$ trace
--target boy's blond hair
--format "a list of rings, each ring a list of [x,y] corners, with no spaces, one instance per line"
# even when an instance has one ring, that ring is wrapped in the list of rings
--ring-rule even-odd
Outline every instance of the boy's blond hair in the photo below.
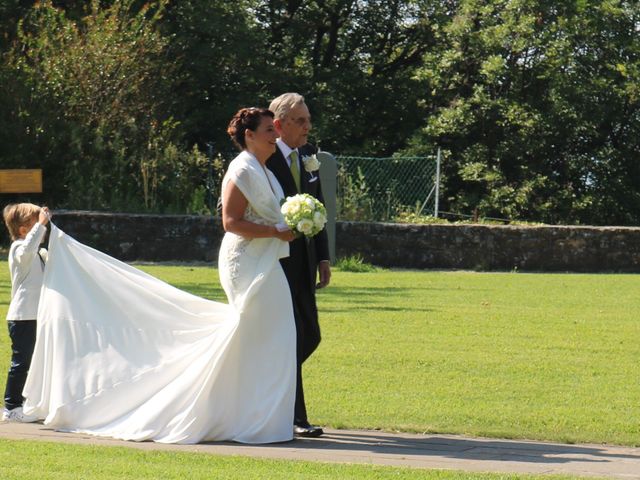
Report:
[[[12,241],[14,241],[20,238],[19,227],[26,225],[35,217],[36,219],[40,213],[41,207],[31,203],[19,203],[17,204],[10,204],[5,207],[3,211],[3,217]]]

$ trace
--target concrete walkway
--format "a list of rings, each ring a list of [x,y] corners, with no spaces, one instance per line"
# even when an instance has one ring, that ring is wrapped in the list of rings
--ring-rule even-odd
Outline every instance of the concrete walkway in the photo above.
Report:
[[[238,455],[264,458],[345,463],[358,463],[430,469],[446,469],[476,472],[558,474],[623,479],[640,479],[640,448],[634,448],[598,445],[570,445],[540,442],[482,439],[443,435],[392,434],[374,431],[328,430],[323,437],[266,446],[253,446],[222,442],[193,445],[169,445],[146,442],[137,443],[98,438],[85,435],[55,432],[40,424],[2,423],[0,427],[0,438],[24,440],[48,441],[109,446],[121,446],[146,450],[164,450],[222,455]]]

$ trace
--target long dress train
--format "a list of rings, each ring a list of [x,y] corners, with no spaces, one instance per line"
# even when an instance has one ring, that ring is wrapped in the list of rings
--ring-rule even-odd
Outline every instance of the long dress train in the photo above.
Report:
[[[52,225],[48,260],[39,307],[37,341],[25,391],[25,412],[45,418],[45,424],[55,429],[137,441],[148,440],[169,443],[194,443],[210,440],[230,440],[249,444],[291,440],[295,389],[295,327],[288,285],[278,259],[288,254],[288,244],[275,238],[251,240],[227,233],[222,242],[219,265],[221,282],[230,301],[229,305],[196,297],[78,242]],[[246,217],[259,223],[274,224],[281,222],[277,184],[252,156],[244,152],[232,162],[223,185],[232,179],[249,200]]]

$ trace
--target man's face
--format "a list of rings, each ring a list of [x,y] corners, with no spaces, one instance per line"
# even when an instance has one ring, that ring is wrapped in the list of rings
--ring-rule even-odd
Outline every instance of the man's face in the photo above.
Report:
[[[311,129],[311,119],[309,111],[305,104],[299,104],[292,108],[284,118],[276,121],[275,124],[281,139],[291,148],[294,149],[306,144],[308,140],[308,134]]]

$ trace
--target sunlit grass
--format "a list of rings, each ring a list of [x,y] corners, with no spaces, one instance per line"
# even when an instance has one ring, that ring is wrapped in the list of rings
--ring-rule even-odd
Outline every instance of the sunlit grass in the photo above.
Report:
[[[638,275],[532,274],[398,271],[381,270],[371,273],[334,272],[331,286],[318,294],[323,336],[321,346],[305,366],[306,394],[311,421],[335,428],[372,428],[418,432],[455,433],[493,437],[539,439],[567,442],[604,442],[640,446],[640,335]],[[208,298],[225,301],[215,269],[202,266],[163,266],[143,265],[143,269],[183,289]],[[9,296],[9,279],[6,263],[0,265],[0,314],[5,315]],[[9,357],[7,334],[0,339],[0,381],[3,385]]]

